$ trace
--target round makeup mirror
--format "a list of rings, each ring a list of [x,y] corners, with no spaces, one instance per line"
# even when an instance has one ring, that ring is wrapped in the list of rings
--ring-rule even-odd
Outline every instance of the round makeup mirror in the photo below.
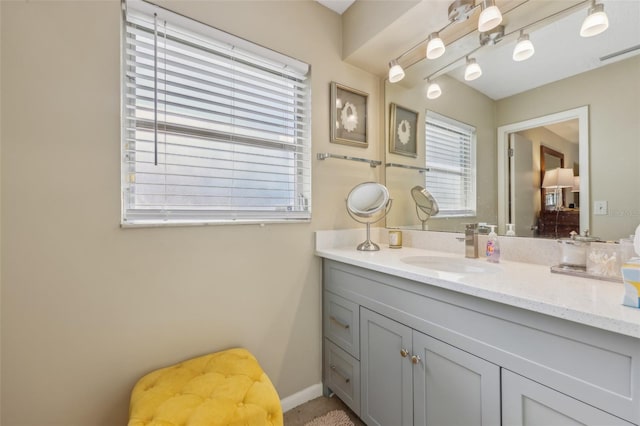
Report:
[[[391,208],[392,201],[390,198],[388,189],[384,185],[374,182],[366,182],[358,185],[351,190],[346,200],[347,210],[350,216],[358,222],[366,225],[366,240],[357,246],[357,250],[364,251],[376,251],[380,249],[378,245],[372,242],[370,238],[370,225],[383,219]]]
[[[423,187],[418,185],[413,187],[411,190],[411,194],[416,204],[416,213],[419,219],[422,223],[422,230],[426,230],[426,223],[429,218],[436,215],[439,211],[438,203],[431,193]]]

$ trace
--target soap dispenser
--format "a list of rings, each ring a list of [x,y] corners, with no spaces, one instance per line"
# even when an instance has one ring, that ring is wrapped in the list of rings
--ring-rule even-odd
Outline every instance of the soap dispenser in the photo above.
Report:
[[[487,242],[486,247],[486,256],[488,261],[494,263],[498,263],[500,259],[500,251],[498,237],[495,231],[495,225],[488,225],[491,229],[490,233],[489,233]]]
[[[514,224],[512,223],[507,223],[507,227],[506,236],[516,236],[516,234],[514,228]]]

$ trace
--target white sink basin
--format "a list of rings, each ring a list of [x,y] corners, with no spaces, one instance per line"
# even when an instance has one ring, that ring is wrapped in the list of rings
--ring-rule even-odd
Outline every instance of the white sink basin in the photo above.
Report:
[[[495,273],[501,271],[500,267],[494,264],[489,264],[486,260],[476,259],[457,258],[436,256],[414,256],[402,258],[401,261],[407,264],[443,272],[460,273],[472,274],[477,273]]]

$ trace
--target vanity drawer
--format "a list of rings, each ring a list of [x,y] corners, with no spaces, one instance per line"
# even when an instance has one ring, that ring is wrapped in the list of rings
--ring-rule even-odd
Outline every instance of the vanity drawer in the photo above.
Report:
[[[355,414],[360,415],[360,362],[327,339],[325,339],[324,374],[325,385],[343,401]]]
[[[357,359],[359,359],[359,306],[355,303],[327,291],[324,291],[324,335],[334,343]]]

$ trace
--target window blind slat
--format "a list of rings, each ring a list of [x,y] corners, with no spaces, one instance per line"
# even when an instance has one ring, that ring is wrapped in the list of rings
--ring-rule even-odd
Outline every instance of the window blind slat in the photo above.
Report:
[[[263,103],[246,100],[239,100],[227,95],[210,91],[190,87],[176,83],[167,84],[164,80],[160,79],[159,82],[162,88],[158,91],[163,97],[170,96],[174,96],[179,100],[183,100],[186,102],[171,102],[171,105],[178,107],[195,103],[200,103],[212,108],[201,108],[206,112],[213,112],[217,109],[230,109],[230,102],[234,102],[233,107],[235,111],[254,114],[269,118],[280,119],[284,116],[294,114],[299,117],[305,117],[305,111],[301,108],[295,108],[295,105],[289,104],[283,104],[277,107],[273,104],[268,107]],[[152,99],[141,95],[145,91],[150,93],[153,89],[152,85],[132,84],[127,84],[128,88],[136,90],[139,100],[149,101]]]
[[[249,85],[269,87],[285,89],[297,86],[304,86],[305,77],[292,78],[290,75],[270,72],[244,63],[225,56],[207,55],[207,52],[201,49],[195,49],[190,46],[163,39],[160,33],[158,48],[158,57],[163,69],[170,67],[190,73],[200,74],[206,76],[241,81]],[[139,64],[153,62],[154,48],[153,30],[149,27],[148,34],[139,39],[133,34],[128,34],[128,50]],[[304,89],[299,91],[304,94]]]
[[[133,0],[127,0],[124,12],[127,22],[133,25],[138,24],[148,28],[153,26],[154,15],[173,33],[178,34],[180,39],[187,41],[196,46],[204,45],[219,52],[231,52],[239,58],[243,58],[249,62],[270,69],[275,72],[289,72],[295,75],[306,75],[309,67],[307,64],[274,51],[262,47],[186,17],[143,1]]]
[[[184,61],[173,61],[168,58],[160,58],[158,62],[159,72],[171,77],[187,79],[193,82],[225,88],[233,84],[238,94],[253,94],[255,90],[261,92],[265,98],[280,101],[288,99],[284,93],[291,92],[298,96],[304,96],[307,85],[306,83],[281,77],[280,81],[261,79],[255,75],[251,81],[246,78],[239,78],[236,67],[231,67],[225,72],[216,72],[218,68],[202,68],[190,65]],[[129,77],[150,77],[150,71],[154,68],[153,55],[140,52],[128,51],[134,56],[137,67],[137,74],[129,73]]]
[[[123,99],[123,223],[144,223],[309,220],[311,211],[311,165],[308,66],[289,60],[277,61],[284,57],[262,48],[266,56],[262,57],[258,47],[230,36],[210,28],[213,38],[203,28],[165,10],[146,5],[140,10],[129,8],[125,16]],[[154,39],[154,9],[164,17],[158,23],[158,38]],[[236,50],[234,40],[244,47]]]

